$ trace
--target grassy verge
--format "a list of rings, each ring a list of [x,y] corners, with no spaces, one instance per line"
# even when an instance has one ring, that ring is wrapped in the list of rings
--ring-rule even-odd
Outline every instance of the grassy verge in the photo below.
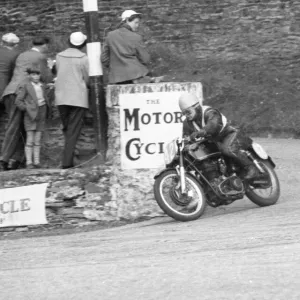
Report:
[[[193,53],[188,53],[184,55],[176,54],[176,49],[171,47],[159,46],[152,46],[151,51],[153,60],[152,67],[156,75],[161,74],[166,74],[166,81],[200,81],[203,85],[205,105],[210,105],[219,109],[235,124],[238,124],[250,134],[263,137],[266,136],[291,137],[300,138],[300,113],[299,92],[297,85],[300,74],[300,68],[295,64],[288,65],[284,62],[290,62],[292,58],[287,58],[281,57],[280,61],[272,59],[246,60],[234,60],[226,61],[218,59],[202,61],[197,61]]]

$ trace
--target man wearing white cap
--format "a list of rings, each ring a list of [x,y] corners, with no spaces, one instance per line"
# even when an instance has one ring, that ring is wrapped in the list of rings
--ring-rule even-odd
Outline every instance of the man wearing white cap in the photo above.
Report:
[[[141,14],[131,10],[126,10],[121,15],[122,22],[116,30],[109,32],[103,47],[103,51],[101,56],[101,60],[104,66],[108,68],[109,83],[114,84],[134,83],[135,80],[145,77],[149,72],[147,65],[150,61],[150,57],[142,38],[137,32],[140,24]]]
[[[58,108],[63,127],[63,132],[65,140],[62,162],[62,168],[65,169],[73,167],[74,163],[73,161],[76,144],[82,128],[84,115],[88,107],[88,93],[89,69],[88,56],[82,51],[86,44],[87,37],[81,32],[75,32],[70,35],[68,42],[70,47],[64,51],[57,54],[56,58],[57,78],[55,84],[55,101]]]
[[[0,49],[0,100],[4,91],[4,90],[8,84],[11,79],[15,65],[15,62],[17,57],[19,53],[15,49],[19,42],[19,38],[13,33],[8,33],[2,36],[2,41]]]
[[[25,158],[24,153],[25,130],[23,124],[23,113],[16,107],[15,102],[17,89],[24,80],[28,78],[27,69],[34,65],[39,65],[41,70],[41,81],[48,83],[52,81],[53,77],[48,65],[46,54],[50,40],[46,37],[35,37],[33,40],[33,48],[22,53],[17,57],[12,78],[8,85],[5,89],[2,96],[4,102],[9,113],[9,118],[4,140],[2,146],[0,161],[0,170],[13,169],[18,168],[20,164]]]
[[[0,111],[5,108],[6,115],[4,119],[8,120],[11,106],[10,105],[11,101],[2,101],[2,96],[5,89],[10,81],[12,77],[15,66],[15,62],[19,53],[16,49],[19,42],[19,38],[13,33],[7,33],[2,36],[1,44],[0,49],[0,102],[2,106],[0,107]],[[7,168],[6,164],[2,165],[2,162],[0,162],[0,171]],[[0,118],[4,118],[4,114],[1,114]]]

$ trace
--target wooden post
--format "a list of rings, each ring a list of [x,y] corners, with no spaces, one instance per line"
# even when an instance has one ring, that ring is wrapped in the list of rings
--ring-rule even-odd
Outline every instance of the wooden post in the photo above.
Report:
[[[83,8],[85,17],[85,21],[87,33],[87,53],[89,60],[90,91],[91,102],[94,119],[94,125],[96,137],[96,149],[101,158],[103,162],[105,160],[107,144],[107,121],[106,112],[105,95],[103,85],[103,72],[100,59],[101,51],[100,34],[98,22],[98,0],[83,0]]]

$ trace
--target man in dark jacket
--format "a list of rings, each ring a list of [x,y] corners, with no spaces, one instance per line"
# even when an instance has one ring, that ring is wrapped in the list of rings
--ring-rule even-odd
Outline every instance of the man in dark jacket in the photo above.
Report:
[[[19,38],[14,34],[13,33],[9,33],[2,36],[2,43],[0,47],[0,100],[2,97],[2,95],[11,78],[13,74],[16,59],[19,54],[15,49],[19,42]]]
[[[240,166],[244,168],[246,172],[244,176],[245,179],[251,179],[255,177],[257,173],[256,168],[252,162],[242,150],[251,145],[251,139],[243,134],[236,128],[230,126],[225,116],[223,115],[217,110],[207,106],[201,106],[196,96],[189,93],[185,93],[180,96],[179,105],[182,112],[186,117],[186,119],[183,124],[183,136],[189,136],[193,141],[197,138],[204,137],[212,140],[218,143],[221,152],[225,155],[234,159]]]
[[[2,96],[4,100],[9,108],[9,119],[4,140],[2,146],[0,161],[0,170],[7,170],[9,166],[9,161],[11,160],[10,164],[18,165],[24,157],[24,153],[25,131],[23,125],[23,114],[20,110],[16,108],[15,101],[17,89],[20,85],[27,77],[27,69],[34,65],[40,65],[41,71],[41,80],[45,83],[51,82],[53,77],[50,68],[48,67],[47,58],[45,54],[48,50],[49,39],[45,37],[36,37],[33,41],[33,48],[20,54],[17,59],[12,79],[6,88]]]

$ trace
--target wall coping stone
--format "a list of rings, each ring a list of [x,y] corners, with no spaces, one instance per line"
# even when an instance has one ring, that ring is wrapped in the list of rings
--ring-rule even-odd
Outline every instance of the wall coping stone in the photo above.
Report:
[[[185,83],[177,82],[163,82],[159,83],[149,83],[139,84],[117,85],[108,85],[107,88],[106,107],[111,108],[115,106],[119,106],[119,94],[131,94],[144,93],[167,92],[174,92],[179,91],[186,92],[190,91],[195,93],[199,99],[203,99],[202,86],[201,82],[183,82]]]

